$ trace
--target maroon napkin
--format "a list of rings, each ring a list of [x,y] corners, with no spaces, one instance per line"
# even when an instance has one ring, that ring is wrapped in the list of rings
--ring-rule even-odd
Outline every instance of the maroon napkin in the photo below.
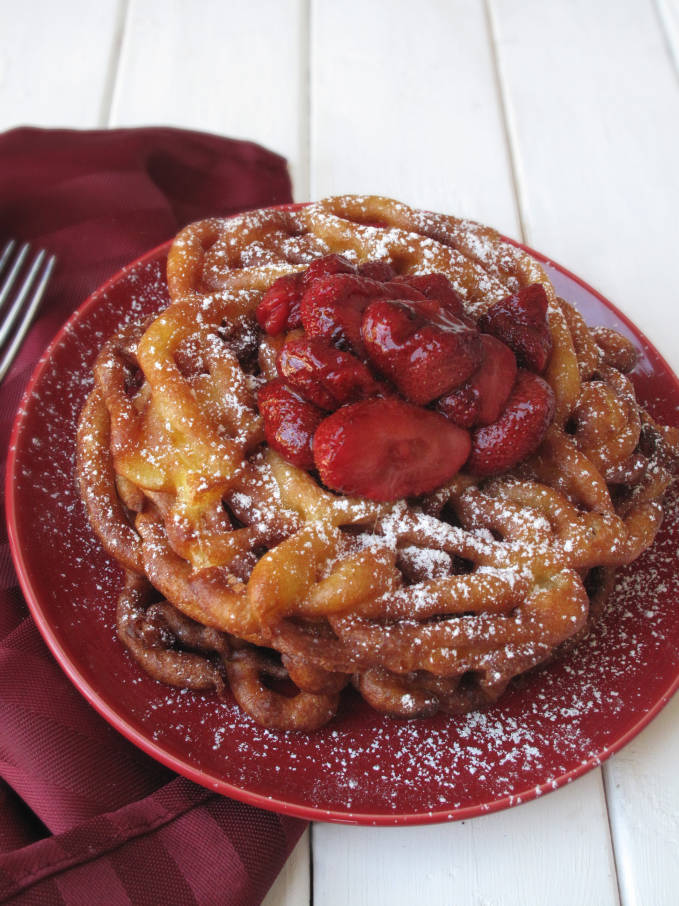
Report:
[[[270,813],[218,796],[169,771],[139,751],[102,720],[72,686],[49,653],[27,611],[12,565],[2,512],[0,548],[0,901],[21,904],[255,904],[261,901],[305,826],[304,822]],[[126,263],[167,240],[189,221],[293,200],[285,160],[259,146],[205,134],[166,128],[128,129],[86,132],[22,128],[0,135],[0,248],[12,236],[57,254],[58,264],[39,316],[13,367],[0,388],[0,445],[4,463],[15,410],[36,361],[63,321],[87,296]]]

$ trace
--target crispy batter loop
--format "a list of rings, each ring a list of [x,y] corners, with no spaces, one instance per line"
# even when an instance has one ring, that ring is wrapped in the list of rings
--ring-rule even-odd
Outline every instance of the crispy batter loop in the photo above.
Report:
[[[78,479],[93,529],[128,577],[118,604],[118,634],[138,664],[160,682],[221,692],[227,682],[240,706],[261,724],[281,729],[313,730],[333,718],[343,686],[350,682],[375,709],[400,717],[461,712],[495,702],[512,678],[544,662],[587,630],[593,602],[599,607],[616,567],[631,562],[652,543],[662,518],[661,501],[679,456],[679,431],[657,425],[637,402],[627,372],[635,365],[633,344],[609,329],[588,327],[573,307],[559,298],[538,263],[487,228],[465,220],[419,211],[381,197],[345,196],[294,209],[274,209],[193,224],[176,236],[167,265],[172,304],[150,324],[126,329],[106,342],[95,365],[95,385],[81,416],[78,437]],[[255,401],[258,384],[273,373],[278,339],[260,335],[253,314],[260,298],[275,279],[333,251],[357,261],[388,260],[399,273],[446,273],[474,319],[510,292],[539,281],[548,293],[553,352],[545,375],[556,397],[556,417],[538,451],[510,473],[482,482],[463,474],[425,499],[380,504],[338,496],[267,448]]]

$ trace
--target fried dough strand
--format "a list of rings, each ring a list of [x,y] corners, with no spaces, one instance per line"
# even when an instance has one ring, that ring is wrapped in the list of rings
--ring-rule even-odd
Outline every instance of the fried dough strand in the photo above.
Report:
[[[138,665],[160,682],[223,694],[227,683],[240,707],[268,728],[311,731],[325,724],[336,712],[341,690],[349,681],[375,709],[402,718],[468,711],[494,703],[514,677],[545,662],[586,632],[617,567],[630,562],[651,545],[662,520],[661,502],[679,458],[679,430],[658,425],[638,403],[628,376],[637,354],[631,342],[607,328],[590,328],[570,304],[559,298],[538,262],[492,230],[466,220],[425,212],[379,197],[343,196],[300,208],[273,209],[195,223],[178,234],[167,261],[171,305],[148,325],[124,329],[106,343],[95,364],[95,384],[81,416],[78,437],[78,478],[90,521],[104,548],[125,569],[126,581],[118,603],[118,635]],[[557,399],[555,419],[537,453],[508,473],[482,482],[462,472],[447,486],[418,501],[383,503],[337,496],[263,445],[262,422],[255,403],[257,386],[274,366],[276,341],[261,335],[254,319],[255,306],[274,280],[334,251],[356,262],[387,261],[401,274],[442,272],[450,279],[473,319],[509,293],[538,281],[547,290],[553,349],[545,376]]]

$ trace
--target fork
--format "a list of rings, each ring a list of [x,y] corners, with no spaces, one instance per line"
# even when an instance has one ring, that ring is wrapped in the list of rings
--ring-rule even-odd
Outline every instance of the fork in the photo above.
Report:
[[[0,382],[4,378],[18,352],[40,304],[55,264],[56,259],[54,255],[47,257],[45,250],[38,251],[29,266],[27,262],[30,250],[29,244],[25,243],[15,252],[17,244],[13,239],[8,241],[0,255],[0,312],[2,316],[0,327]]]

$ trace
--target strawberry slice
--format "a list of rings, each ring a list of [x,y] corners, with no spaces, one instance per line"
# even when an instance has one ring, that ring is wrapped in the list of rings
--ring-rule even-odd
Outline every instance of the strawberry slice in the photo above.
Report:
[[[261,299],[255,312],[257,321],[261,328],[271,335],[275,335],[283,331],[297,328],[301,326],[300,305],[304,289],[301,272],[280,277],[271,286]]]
[[[503,412],[494,423],[477,429],[473,432],[471,453],[466,468],[473,474],[484,477],[501,473],[510,469],[535,451],[541,442],[554,414],[555,400],[553,391],[544,379],[529,371],[519,369],[515,383]]]
[[[462,385],[439,399],[436,404],[436,408],[447,418],[460,427],[468,429],[477,425],[481,403],[479,390],[470,379]]]
[[[302,275],[302,282],[305,289],[309,287],[315,280],[338,273],[355,273],[355,267],[343,256],[336,254],[330,254],[314,260]]]
[[[438,302],[442,308],[461,319],[466,317],[460,296],[454,289],[449,279],[443,273],[432,273],[430,274],[414,274],[397,276],[392,282],[407,284],[421,293],[428,299]]]
[[[548,297],[542,284],[536,283],[523,288],[517,293],[508,296],[494,304],[485,315],[480,318],[478,323],[479,329],[493,335],[505,343],[516,354],[519,365],[541,374],[545,369],[552,350],[552,339],[547,319]]]
[[[397,273],[395,269],[389,262],[381,260],[370,260],[364,262],[358,266],[358,274],[380,282],[388,282],[392,280],[396,277]]]
[[[481,363],[482,349],[478,332],[447,312],[437,311],[435,317],[421,307],[426,303],[379,299],[368,304],[363,315],[361,331],[367,353],[374,365],[395,384],[401,394],[411,401],[423,405],[447,393],[467,380]]]
[[[289,389],[281,379],[274,379],[261,387],[258,394],[258,407],[263,419],[265,434],[269,445],[295,466],[305,469],[312,469],[314,465],[312,450],[312,441],[315,430],[324,417],[323,411],[312,404],[302,399]]]
[[[279,373],[290,387],[308,401],[324,409],[335,410],[341,405],[379,394],[382,387],[373,377],[366,365],[350,353],[337,349],[326,338],[304,336],[286,343],[280,351],[277,364]]]
[[[351,348],[362,357],[364,353],[361,335],[361,320],[363,311],[374,298],[381,297],[389,294],[383,283],[355,274],[340,273],[318,279],[304,293],[300,308],[302,324],[309,335],[325,337],[335,344]]]
[[[480,404],[478,424],[482,426],[489,425],[498,419],[506,404],[514,385],[517,373],[516,359],[511,349],[501,341],[488,334],[481,334],[481,341],[484,352],[484,362],[471,379],[479,394]]]
[[[316,431],[313,443],[314,460],[323,482],[333,490],[378,501],[389,501],[430,492],[450,479],[466,461],[470,450],[470,434],[451,423],[441,415],[394,398],[366,400],[342,407],[322,421]]]
[[[483,350],[483,363],[466,383],[440,399],[437,403],[437,408],[447,417],[462,427],[468,428],[474,425],[489,425],[497,420],[504,408],[514,385],[517,372],[516,360],[512,351],[503,342],[488,334],[481,334],[480,338]]]

